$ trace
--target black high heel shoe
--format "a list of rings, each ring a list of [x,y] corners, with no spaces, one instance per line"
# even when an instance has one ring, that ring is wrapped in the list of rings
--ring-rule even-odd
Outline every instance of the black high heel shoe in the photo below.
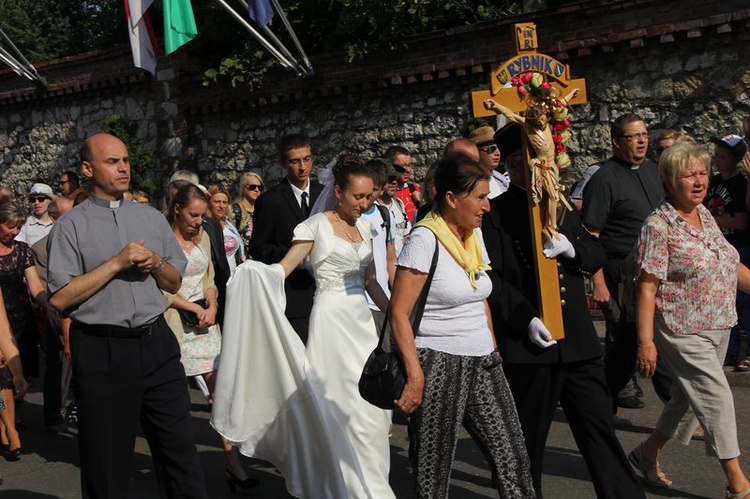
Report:
[[[249,477],[243,480],[241,480],[233,473],[227,468],[225,471],[225,479],[232,493],[235,494],[238,485],[241,489],[248,489],[256,487],[260,485],[260,481],[256,479]]]
[[[18,461],[20,460],[20,456],[22,449],[23,448],[19,447],[11,450],[7,450],[5,453],[5,457],[6,461],[13,462]]]

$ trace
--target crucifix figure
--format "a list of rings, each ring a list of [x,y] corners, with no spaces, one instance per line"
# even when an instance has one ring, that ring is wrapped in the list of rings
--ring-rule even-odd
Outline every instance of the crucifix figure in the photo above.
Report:
[[[557,211],[558,203],[562,202],[569,210],[570,208],[566,200],[560,193],[559,175],[555,159],[555,144],[553,140],[550,122],[550,115],[553,111],[546,102],[537,102],[528,107],[524,117],[491,99],[486,99],[483,104],[485,108],[506,117],[510,121],[520,124],[535,154],[533,159],[529,163],[531,179],[530,188],[532,199],[535,204],[543,203],[546,208],[545,218],[543,222],[542,233],[548,241],[554,241],[558,239],[557,222]],[[580,89],[575,89],[562,99],[566,104],[580,93]]]

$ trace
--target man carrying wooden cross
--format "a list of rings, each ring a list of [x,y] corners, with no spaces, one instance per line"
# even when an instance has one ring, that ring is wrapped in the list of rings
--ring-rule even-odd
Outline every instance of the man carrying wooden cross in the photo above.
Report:
[[[511,121],[521,124],[529,142],[534,150],[535,156],[528,165],[531,171],[531,181],[530,188],[532,199],[535,204],[543,202],[546,206],[546,213],[542,232],[547,241],[558,240],[557,221],[557,204],[561,201],[570,210],[568,203],[560,194],[559,176],[555,160],[555,146],[552,136],[549,115],[551,111],[545,102],[538,102],[529,107],[524,117],[501,105],[492,99],[485,99],[484,104],[485,108],[501,114]],[[579,93],[580,89],[574,89],[563,99],[566,104]]]

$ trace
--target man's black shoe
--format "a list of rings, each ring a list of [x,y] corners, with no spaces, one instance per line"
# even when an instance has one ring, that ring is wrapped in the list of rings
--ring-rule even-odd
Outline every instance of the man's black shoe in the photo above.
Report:
[[[617,397],[617,405],[622,408],[637,409],[644,408],[645,404],[642,400],[634,396],[630,397]]]

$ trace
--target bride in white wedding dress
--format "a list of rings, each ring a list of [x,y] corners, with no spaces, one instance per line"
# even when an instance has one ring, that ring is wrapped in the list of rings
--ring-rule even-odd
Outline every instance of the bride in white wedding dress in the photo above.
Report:
[[[373,190],[373,179],[359,162],[340,160],[334,169],[335,180],[334,193],[339,202],[336,208],[313,216],[295,228],[293,245],[279,265],[266,266],[253,261],[243,264],[228,285],[226,321],[236,323],[237,336],[224,337],[212,418],[213,426],[229,440],[238,444],[243,454],[266,459],[278,467],[286,479],[289,492],[299,497],[318,499],[370,498],[377,499],[395,497],[388,483],[390,461],[388,436],[391,413],[371,405],[361,398],[358,391],[358,381],[366,360],[378,342],[378,335],[365,296],[365,288],[383,311],[387,308],[387,298],[375,279],[369,223],[359,217],[368,207]],[[310,320],[310,332],[306,350],[284,318],[283,277],[300,265],[309,256],[316,282],[316,294]]]

